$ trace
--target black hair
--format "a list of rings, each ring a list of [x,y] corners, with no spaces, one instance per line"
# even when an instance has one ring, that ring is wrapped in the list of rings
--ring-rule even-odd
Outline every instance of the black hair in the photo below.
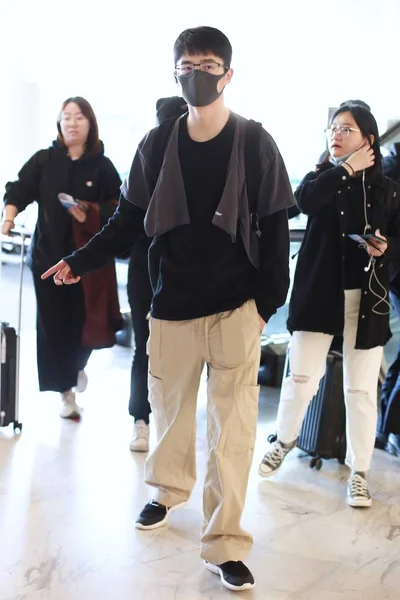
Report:
[[[379,134],[377,122],[369,109],[365,103],[359,103],[362,101],[348,101],[341,104],[339,108],[333,113],[330,123],[331,125],[339,114],[346,112],[350,112],[354,119],[363,136],[368,139],[372,136],[374,137],[374,141],[371,146],[374,151],[375,161],[374,165],[367,170],[371,177],[378,182],[382,182],[382,157],[380,147]],[[329,152],[328,150],[317,167],[317,170],[319,168],[329,160]]]
[[[226,35],[216,28],[205,26],[191,28],[182,32],[177,39],[174,45],[174,64],[176,65],[179,60],[184,54],[193,55],[202,55],[210,53],[222,59],[225,66],[230,69],[232,57],[232,47],[230,42]]]
[[[369,105],[365,102],[359,99],[355,99],[357,100],[348,100],[346,101],[341,103],[340,106],[341,107],[349,104],[361,106],[365,108],[370,111],[371,111],[371,109]]]
[[[83,114],[89,121],[90,126],[87,140],[86,141],[85,151],[88,156],[93,156],[99,153],[102,147],[102,144],[99,138],[99,133],[97,121],[94,111],[89,102],[82,97],[78,96],[74,97],[70,97],[64,101],[61,107],[57,121],[58,139],[63,146],[65,146],[65,144],[61,129],[61,120],[62,114],[68,104],[71,103],[77,104]]]

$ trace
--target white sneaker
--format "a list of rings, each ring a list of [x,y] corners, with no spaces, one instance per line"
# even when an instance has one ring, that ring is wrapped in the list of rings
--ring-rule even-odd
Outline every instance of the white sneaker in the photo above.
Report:
[[[60,412],[60,417],[67,419],[75,419],[80,417],[81,411],[80,407],[76,404],[75,399],[75,393],[71,390],[62,393],[61,396],[62,404]]]
[[[360,473],[354,472],[351,476],[348,482],[347,497],[347,501],[350,506],[355,507],[369,507],[372,505],[372,501],[371,497],[369,493],[367,482],[364,475]]]
[[[277,440],[271,444],[271,448],[264,456],[259,466],[258,472],[260,476],[266,478],[276,473],[280,468],[286,456],[296,445],[296,440],[290,444],[285,444]]]
[[[133,438],[130,444],[130,450],[134,452],[149,452],[149,426],[143,420],[135,421],[133,433]]]
[[[78,372],[78,376],[76,390],[78,393],[82,393],[86,390],[88,383],[88,377],[85,371],[86,370],[82,370]]]

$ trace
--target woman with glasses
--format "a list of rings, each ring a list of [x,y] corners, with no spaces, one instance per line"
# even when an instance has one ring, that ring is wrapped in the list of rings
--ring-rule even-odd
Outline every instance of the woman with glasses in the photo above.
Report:
[[[317,392],[326,367],[326,359],[334,336],[343,336],[344,391],[346,406],[347,451],[346,464],[351,468],[347,496],[349,505],[355,507],[370,507],[371,503],[366,477],[369,470],[374,446],[377,420],[377,390],[383,347],[390,337],[388,290],[388,260],[400,257],[400,187],[383,176],[378,130],[375,119],[367,107],[347,102],[336,111],[327,132],[328,151],[316,170],[306,176],[294,194],[299,208],[308,218],[308,224],[299,254],[289,312],[288,327],[293,336],[290,352],[291,373],[283,382],[277,421],[277,439],[265,455],[259,467],[260,476],[268,477],[277,472],[286,456],[295,446],[310,401]],[[372,237],[353,239],[352,234]]]

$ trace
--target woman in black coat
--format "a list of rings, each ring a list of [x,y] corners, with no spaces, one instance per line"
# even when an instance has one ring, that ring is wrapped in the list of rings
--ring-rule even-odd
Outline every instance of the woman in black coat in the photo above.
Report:
[[[259,473],[266,478],[278,470],[288,452],[295,446],[308,405],[317,391],[326,367],[326,358],[334,336],[343,336],[344,390],[347,420],[347,450],[346,463],[351,469],[347,495],[349,506],[366,507],[372,505],[366,479],[374,447],[377,418],[377,386],[384,344],[390,339],[388,290],[389,284],[388,261],[400,258],[400,186],[383,176],[377,124],[371,112],[363,106],[349,103],[341,106],[334,114],[327,132],[329,152],[317,169],[306,176],[295,193],[298,208],[309,217],[303,243],[299,254],[289,311],[288,328],[293,333],[290,354],[291,373],[282,386],[277,425],[278,438],[260,464]],[[367,241],[357,242],[350,238],[351,234],[375,236]]]
[[[37,301],[37,351],[39,386],[41,391],[56,391],[62,395],[61,417],[74,418],[81,414],[75,400],[75,391],[85,391],[87,378],[84,370],[92,349],[112,346],[115,340],[115,332],[120,320],[114,263],[92,277],[84,278],[79,285],[58,287],[40,279],[41,272],[63,256],[81,246],[105,224],[116,208],[121,181],[113,164],[104,155],[103,145],[99,139],[96,117],[89,103],[84,98],[76,97],[64,101],[57,123],[58,137],[50,148],[38,152],[23,166],[16,181],[7,183],[1,231],[6,235],[13,229],[15,217],[34,201],[38,202],[38,218],[28,257],[33,276]],[[71,205],[71,197],[80,201]]]

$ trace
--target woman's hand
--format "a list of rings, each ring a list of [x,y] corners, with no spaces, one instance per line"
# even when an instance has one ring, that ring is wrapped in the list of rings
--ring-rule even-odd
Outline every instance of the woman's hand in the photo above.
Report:
[[[74,284],[80,281],[81,277],[74,277],[70,267],[63,259],[55,265],[50,268],[44,273],[40,276],[43,281],[53,275],[54,283],[57,285],[67,285]]]
[[[373,244],[373,246],[367,242],[367,248],[369,255],[376,257],[382,256],[386,251],[388,246],[386,238],[381,234],[378,228],[375,233],[376,236],[386,241],[381,242],[376,239],[371,240]]]
[[[9,236],[10,236],[11,232],[11,231],[14,227],[14,221],[6,219],[1,223],[1,231],[2,235]]]
[[[4,207],[4,211],[2,217],[1,229],[1,233],[6,236],[10,236],[11,231],[14,227],[14,223],[15,219],[18,214],[18,210],[16,206],[8,204]]]
[[[372,147],[366,143],[358,150],[351,155],[345,162],[356,172],[363,171],[363,170],[373,166],[375,162],[375,158],[374,151]]]
[[[80,223],[84,223],[86,220],[86,214],[84,209],[79,206],[74,206],[70,208],[69,207],[68,212]]]

